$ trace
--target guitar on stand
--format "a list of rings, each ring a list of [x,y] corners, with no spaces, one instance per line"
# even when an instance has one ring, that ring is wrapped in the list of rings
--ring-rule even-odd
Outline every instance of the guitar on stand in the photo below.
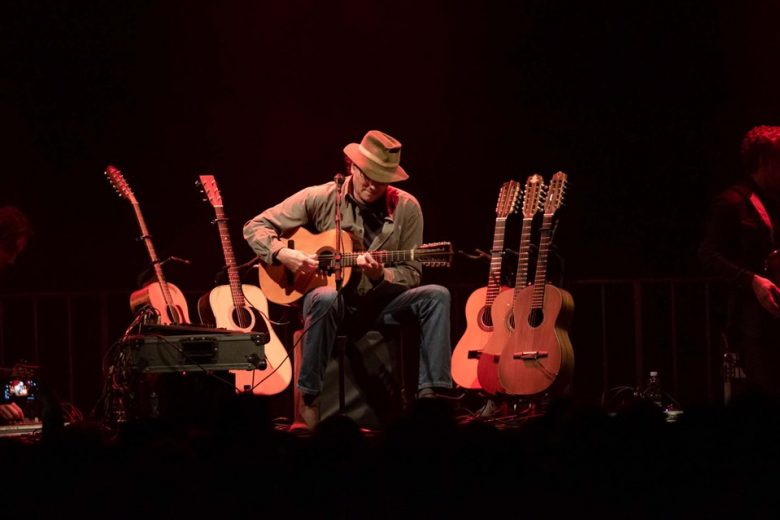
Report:
[[[484,347],[493,331],[493,323],[491,307],[497,295],[501,292],[510,288],[501,285],[501,269],[503,256],[506,221],[509,215],[516,212],[521,189],[520,183],[511,180],[504,183],[500,190],[496,207],[496,214],[488,284],[474,291],[467,300],[465,310],[467,325],[466,329],[453,352],[451,362],[453,380],[461,387],[475,390],[481,388],[477,373],[478,361]]]
[[[506,393],[517,396],[532,396],[564,389],[570,382],[574,366],[574,354],[568,335],[568,327],[574,307],[573,300],[569,293],[546,282],[547,260],[553,233],[553,217],[561,206],[567,182],[567,175],[560,171],[553,176],[545,205],[534,284],[522,290],[514,303],[515,329],[509,336],[499,361],[499,380]]]
[[[273,395],[281,392],[289,386],[292,378],[292,369],[290,360],[286,350],[273,329],[268,318],[268,302],[264,294],[257,286],[241,283],[227,223],[228,221],[219,189],[213,175],[200,175],[198,183],[210,203],[214,209],[228,276],[229,284],[217,286],[199,300],[198,309],[201,321],[231,330],[245,332],[254,331],[267,333],[270,339],[265,345],[266,365],[260,370],[238,370],[232,371],[236,379],[236,387],[240,389],[251,389],[255,395]]]
[[[133,312],[145,306],[153,308],[159,316],[159,323],[166,325],[177,325],[189,323],[187,302],[181,290],[171,283],[166,282],[162,268],[162,263],[158,258],[138,202],[133,192],[119,170],[112,165],[108,165],[105,172],[109,180],[119,195],[131,203],[141,232],[141,238],[146,246],[155,275],[156,281],[148,284],[144,287],[132,293],[130,299],[130,305]]]
[[[309,290],[322,286],[336,287],[334,272],[336,250],[333,245],[337,243],[337,230],[333,229],[314,234],[301,227],[287,237],[289,248],[316,254],[319,268],[306,274],[292,273],[284,265],[271,265],[261,262],[259,272],[260,288],[270,301],[283,305],[288,305],[298,300]],[[388,251],[378,250],[369,251],[377,262],[387,265],[410,260],[420,262],[425,267],[449,267],[453,256],[452,244],[447,241],[421,245],[411,250]],[[350,277],[352,266],[356,265],[358,256],[364,252],[353,251],[353,241],[348,233],[340,230],[343,252],[340,263],[343,283],[346,287]]]
[[[545,197],[545,187],[543,179],[540,175],[535,174],[528,177],[524,191],[523,204],[523,218],[519,252],[514,291],[505,291],[497,295],[492,305],[491,310],[492,317],[496,318],[493,332],[489,337],[478,360],[477,369],[478,380],[481,387],[486,393],[493,395],[503,391],[498,374],[498,364],[500,356],[515,327],[515,321],[514,306],[521,292],[528,284],[529,251],[534,217],[541,210]]]

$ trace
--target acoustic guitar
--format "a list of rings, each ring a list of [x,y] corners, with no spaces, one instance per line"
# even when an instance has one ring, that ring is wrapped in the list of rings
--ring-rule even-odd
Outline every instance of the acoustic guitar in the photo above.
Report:
[[[504,347],[499,360],[499,379],[506,393],[518,396],[531,396],[543,393],[553,393],[567,386],[570,382],[574,366],[574,354],[568,335],[568,329],[574,306],[572,297],[569,293],[546,282],[547,259],[552,238],[553,217],[562,204],[567,178],[566,174],[559,172],[553,176],[545,205],[534,284],[522,290],[514,304],[515,327]]]
[[[265,345],[266,367],[261,370],[239,370],[231,371],[235,376],[236,388],[249,390],[258,395],[273,395],[281,392],[288,387],[292,379],[292,369],[290,360],[286,350],[271,325],[268,316],[268,301],[258,286],[241,283],[230,236],[221,194],[213,175],[200,175],[198,184],[215,211],[216,217],[215,221],[218,229],[225,261],[229,284],[216,287],[199,299],[198,310],[202,323],[232,330],[246,332],[252,331],[268,333],[270,339]]]
[[[337,230],[333,229],[314,234],[299,226],[291,235],[286,237],[290,248],[317,255],[318,269],[307,274],[293,273],[280,264],[267,264],[262,262],[259,271],[259,279],[260,287],[269,300],[277,304],[288,305],[298,300],[307,292],[317,287],[326,286],[335,288],[336,282],[334,276]],[[369,252],[377,262],[388,265],[411,260],[420,262],[425,267],[450,267],[453,254],[452,245],[448,241],[420,245],[414,249],[393,251],[375,250]],[[352,266],[356,265],[358,256],[364,252],[353,251],[353,240],[347,232],[340,230],[343,253],[341,261],[343,285],[347,284],[350,277]]]
[[[119,170],[113,166],[108,165],[105,172],[110,182],[120,196],[131,202],[141,233],[141,237],[146,247],[154,270],[156,281],[148,284],[144,287],[132,293],[130,299],[130,306],[134,312],[143,306],[151,306],[159,313],[159,323],[166,325],[172,324],[176,325],[189,323],[187,302],[182,292],[173,284],[166,282],[163,272],[161,263],[158,258],[138,202],[133,192]]]
[[[504,247],[505,229],[508,216],[517,211],[521,185],[516,181],[511,180],[504,183],[500,190],[496,206],[496,215],[491,253],[491,259],[487,286],[476,289],[469,297],[466,303],[465,312],[467,325],[464,333],[453,351],[451,362],[453,380],[464,389],[481,389],[477,374],[478,361],[483,349],[493,330],[491,306],[499,292],[510,288],[501,285],[501,269]]]
[[[494,330],[487,340],[477,363],[477,375],[480,386],[485,392],[493,395],[503,391],[498,374],[498,364],[500,356],[508,339],[514,330],[514,316],[513,311],[514,303],[523,289],[528,285],[528,275],[531,234],[535,215],[541,210],[545,195],[545,187],[543,179],[540,175],[535,174],[527,177],[523,200],[523,214],[518,261],[517,265],[514,291],[505,291],[497,295],[491,307],[491,313],[494,318]]]

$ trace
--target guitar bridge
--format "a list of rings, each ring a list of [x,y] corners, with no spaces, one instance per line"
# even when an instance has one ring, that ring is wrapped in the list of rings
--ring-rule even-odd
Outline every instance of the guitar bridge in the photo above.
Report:
[[[480,350],[469,350],[467,354],[467,359],[478,359],[481,357],[482,351]]]
[[[522,352],[513,354],[513,359],[518,360],[516,359],[525,360],[534,360],[545,357],[549,355],[547,351],[526,351]]]

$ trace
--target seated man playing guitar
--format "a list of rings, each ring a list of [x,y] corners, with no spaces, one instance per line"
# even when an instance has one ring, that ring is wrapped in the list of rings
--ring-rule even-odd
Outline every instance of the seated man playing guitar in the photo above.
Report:
[[[266,265],[282,264],[290,277],[322,277],[333,273],[324,272],[316,254],[298,250],[287,238],[301,226],[316,234],[336,229],[336,198],[340,198],[340,227],[352,237],[358,247],[363,246],[366,252],[357,256],[354,266],[359,272],[354,274],[343,294],[344,306],[332,285],[316,286],[303,295],[304,334],[302,342],[302,360],[298,385],[302,398],[299,412],[310,428],[319,422],[318,396],[322,389],[325,369],[332,352],[341,316],[347,321],[358,309],[375,308],[377,324],[395,324],[400,313],[411,313],[422,327],[418,387],[420,396],[435,396],[439,389],[451,389],[450,294],[445,287],[434,285],[420,286],[421,263],[413,258],[385,266],[377,260],[376,249],[413,250],[422,244],[423,218],[419,202],[408,193],[389,184],[409,178],[400,164],[401,143],[389,135],[374,130],[367,133],[360,144],[352,143],[343,148],[348,177],[337,176],[333,182],[303,189],[272,208],[268,209],[245,224],[244,237]],[[267,291],[268,300],[275,300]]]

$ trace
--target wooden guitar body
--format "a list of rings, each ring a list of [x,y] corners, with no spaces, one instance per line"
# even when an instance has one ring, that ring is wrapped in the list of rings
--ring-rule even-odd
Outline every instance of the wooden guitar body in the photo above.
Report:
[[[541,321],[534,325],[534,319],[539,319],[538,314],[532,308],[534,285],[529,286],[521,292],[516,300],[513,311],[515,318],[514,330],[508,337],[498,363],[498,373],[501,387],[510,395],[531,396],[547,392],[551,393],[564,388],[570,383],[574,365],[574,354],[567,330],[573,313],[574,306],[572,297],[568,292],[547,283],[544,292]]]
[[[477,364],[477,373],[479,384],[485,392],[494,395],[504,391],[498,375],[498,365],[501,353],[509,340],[514,330],[513,319],[513,313],[514,291],[503,291],[496,298],[492,305],[491,310],[494,327],[485,344]]]
[[[230,330],[246,332],[263,332],[269,334],[269,342],[264,345],[267,367],[262,370],[239,370],[231,371],[235,376],[236,387],[241,390],[250,389],[257,395],[273,395],[284,391],[289,385],[292,379],[292,369],[290,360],[285,348],[268,320],[268,303],[266,297],[258,287],[242,283],[241,288],[246,305],[243,310],[236,309],[230,285],[217,286],[200,299],[198,311],[202,322]]]
[[[299,275],[292,273],[281,264],[268,265],[262,262],[259,272],[259,278],[260,288],[270,301],[284,305],[288,305],[300,299],[306,292],[317,287],[328,286],[335,288],[336,283],[335,276],[328,275],[327,268],[315,271],[305,275]],[[333,258],[336,248],[337,230],[333,229],[314,234],[303,228],[299,228],[294,233],[293,248],[308,254],[314,253],[323,258]],[[348,253],[353,251],[352,239],[348,233],[342,230],[341,234],[343,251]],[[344,267],[342,271],[343,285],[347,285],[351,272],[351,267]]]
[[[492,304],[498,295],[509,288],[501,285],[502,261],[504,250],[505,226],[508,216],[516,212],[521,190],[520,184],[516,181],[511,180],[502,184],[496,206],[496,216],[489,268],[488,285],[473,292],[466,303],[467,328],[452,354],[452,375],[455,382],[462,387],[474,390],[482,388],[478,373],[478,365],[485,346],[494,330],[494,316],[492,312]],[[521,272],[519,278],[525,277]],[[521,259],[526,256],[521,254]]]
[[[478,375],[478,365],[484,349],[494,330],[494,325],[491,307],[486,304],[488,287],[482,287],[472,292],[466,303],[465,312],[467,325],[464,333],[454,349],[452,356],[452,376],[454,381],[463,388],[472,389],[482,389]],[[511,288],[503,286],[499,289],[503,292]]]
[[[337,230],[333,229],[314,234],[303,228],[297,228],[288,238],[291,248],[309,254],[316,254],[319,266],[317,270],[304,275],[292,273],[282,265],[269,265],[262,262],[259,271],[260,288],[270,301],[279,304],[288,305],[298,300],[307,292],[318,287],[328,286],[335,289],[334,261],[336,250]],[[452,245],[448,242],[436,242],[438,243],[423,244],[414,249],[397,251],[371,250],[370,252],[376,261],[386,265],[412,260],[429,267],[449,267],[453,254]],[[352,269],[362,252],[353,250],[353,241],[349,234],[342,230],[341,235],[343,254],[341,263],[342,267],[343,286],[347,286]]]
[[[165,282],[170,295],[172,304],[167,306],[163,289],[159,282],[153,282],[140,289],[133,292],[130,297],[130,308],[134,312],[144,305],[149,305],[158,311],[160,315],[160,323],[165,325],[176,324],[184,324],[189,323],[188,305],[184,296],[180,289],[171,283]]]

